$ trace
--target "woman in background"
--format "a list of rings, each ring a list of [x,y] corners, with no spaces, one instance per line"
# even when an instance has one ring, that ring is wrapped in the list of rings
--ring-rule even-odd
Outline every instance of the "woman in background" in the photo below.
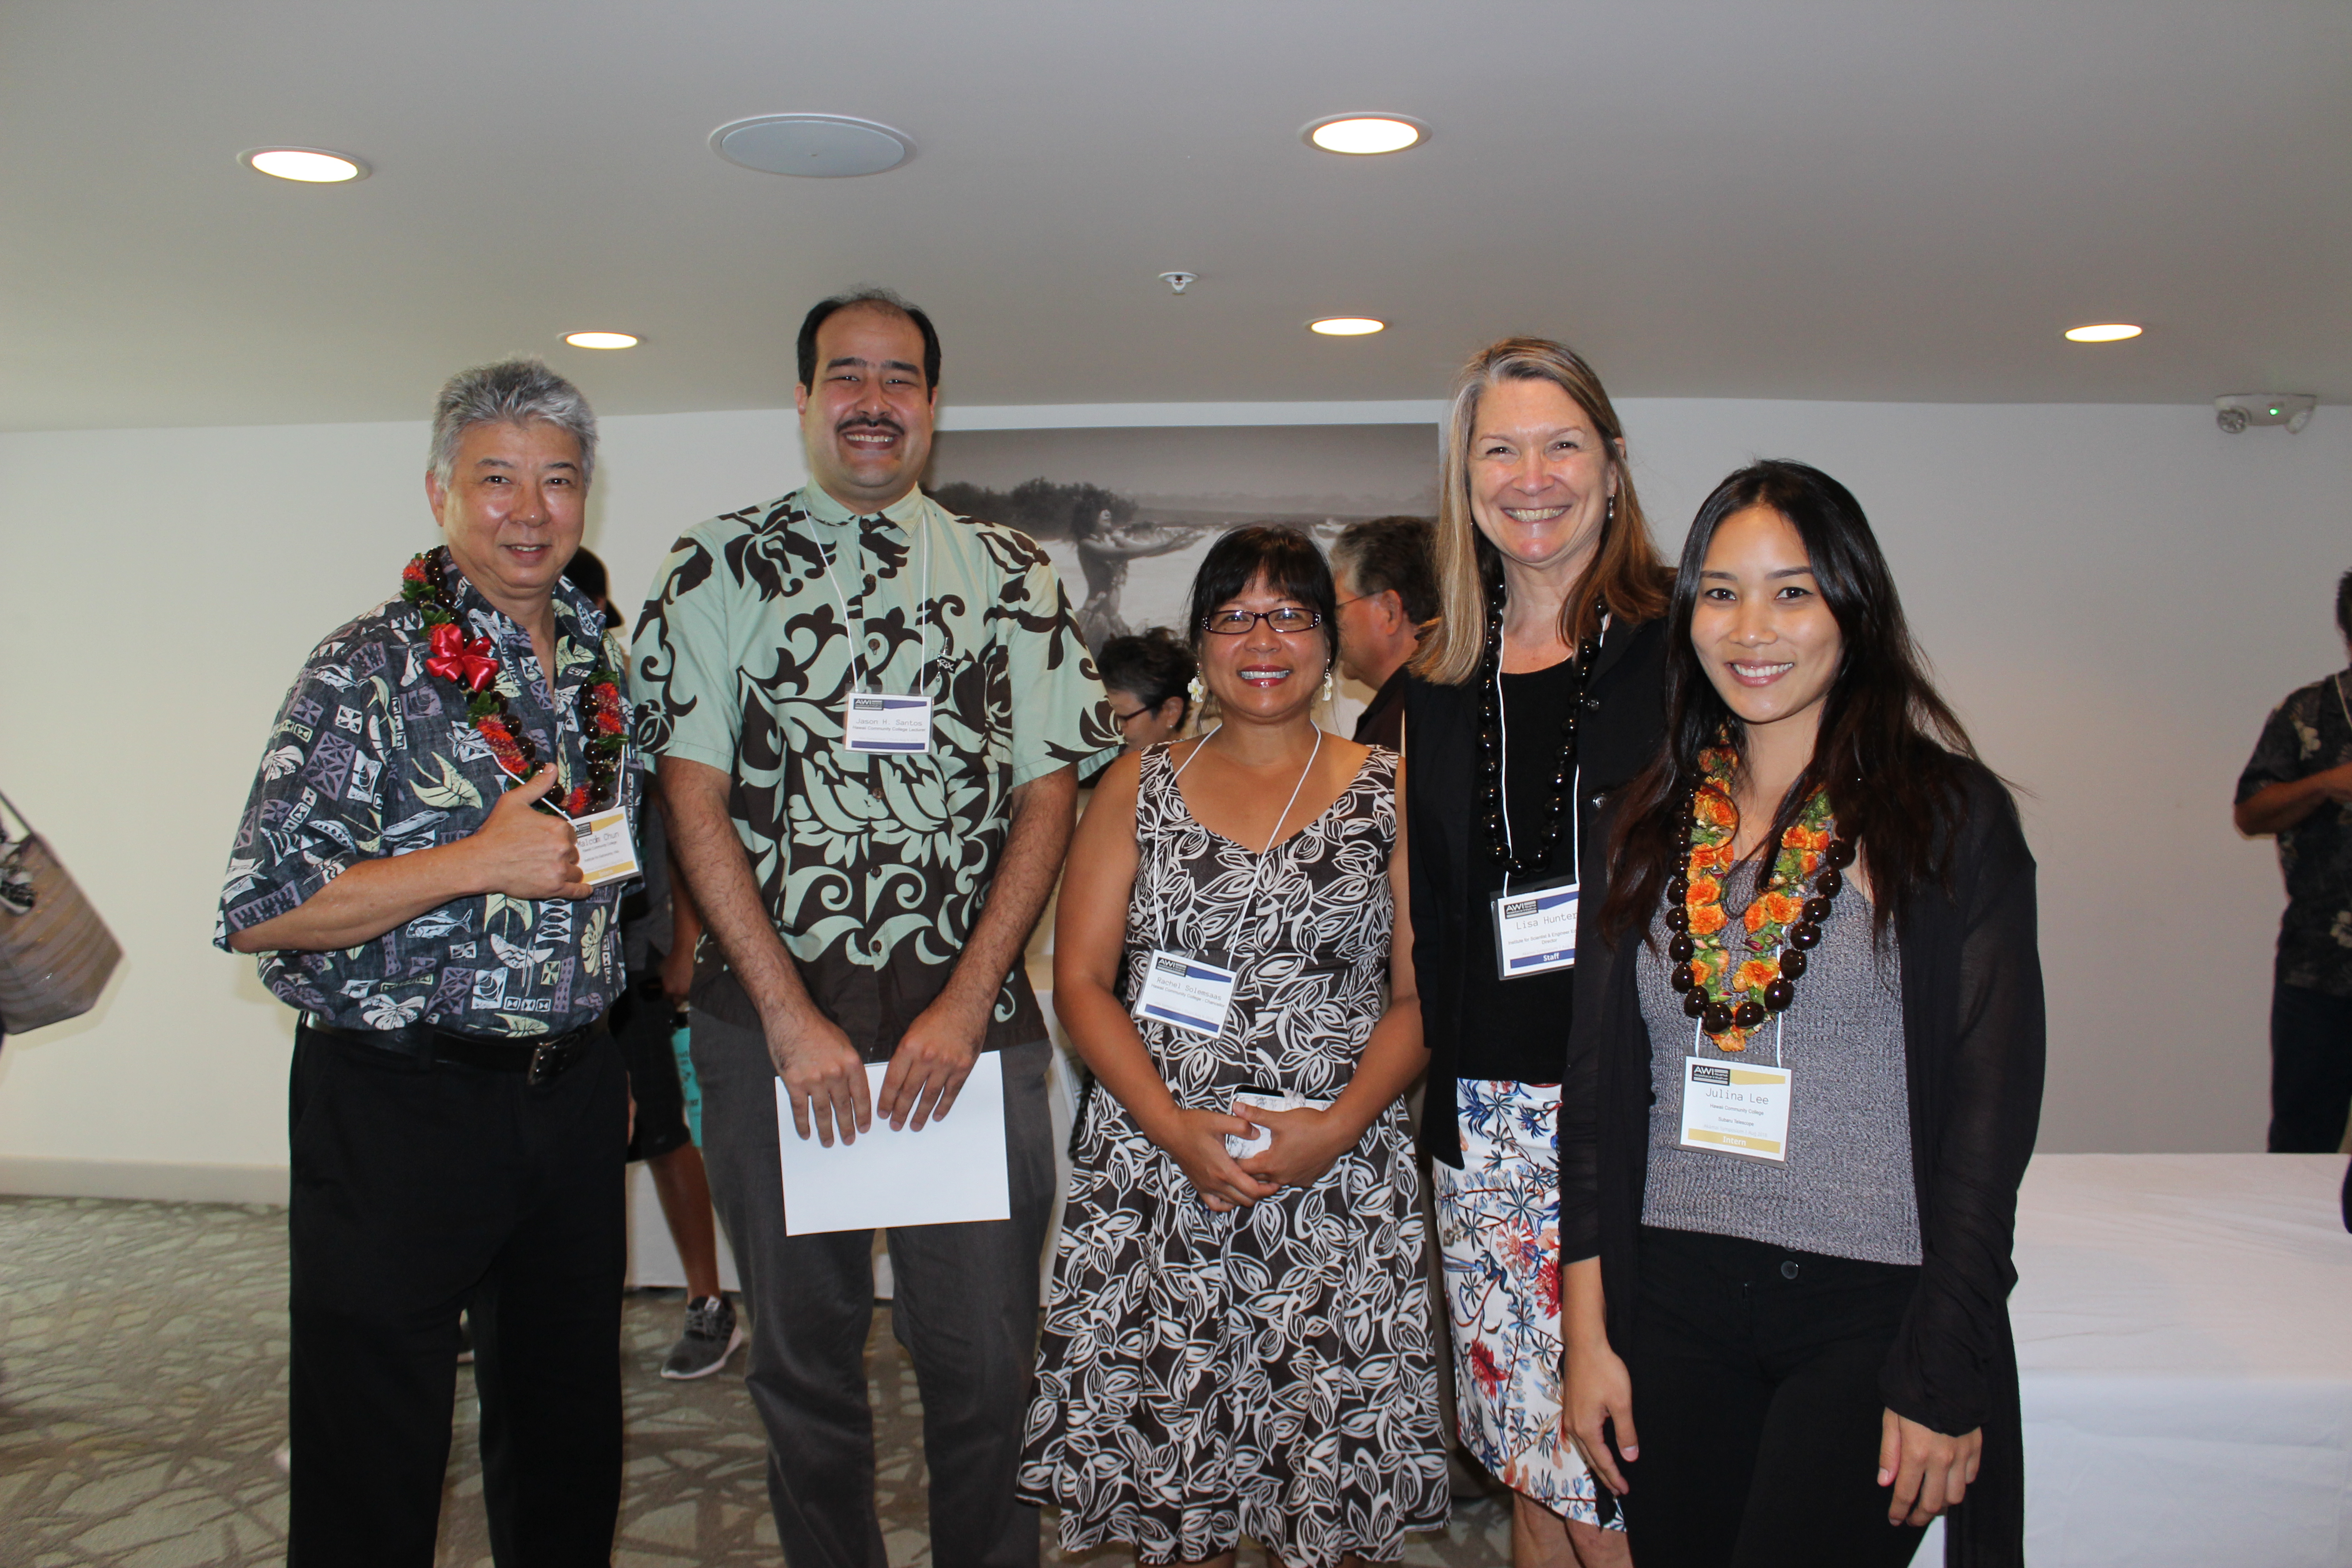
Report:
[[[1607,889],[1587,884],[1580,1001],[1562,1137],[1570,1417],[1579,1440],[1625,1503],[1640,1568],[1908,1563],[1930,1519],[1952,1508],[1950,1563],[2011,1568],[2022,1562],[2019,1394],[2007,1313],[2016,1191],[2036,1134],[2045,1044],[2032,862],[2012,802],[1927,678],[1879,547],[1852,494],[1817,468],[1774,460],[1735,472],[1704,503],[1685,548],[1669,619],[1667,751],[1616,803]]]
[[[1623,432],[1598,376],[1567,347],[1539,339],[1510,339],[1475,354],[1457,376],[1445,428],[1435,550],[1442,612],[1406,687],[1407,811],[1414,850],[1412,927],[1430,1068],[1421,1134],[1431,1165],[1454,1355],[1456,1402],[1464,1447],[1514,1493],[1513,1563],[1526,1568],[1624,1563],[1622,1527],[1561,1426],[1557,1135],[1568,1030],[1580,993],[1573,942],[1578,877],[1592,878],[1601,842],[1591,829],[1594,802],[1648,764],[1661,742],[1664,573],[1625,463]]]
[[[1024,1500],[1059,1509],[1065,1550],[1129,1542],[1146,1563],[1228,1563],[1244,1534],[1289,1568],[1396,1559],[1407,1531],[1441,1527],[1450,1502],[1436,1415],[1415,1174],[1400,1097],[1425,1062],[1411,954],[1404,834],[1396,816],[1397,756],[1321,732],[1311,717],[1333,660],[1333,581],[1313,541],[1288,527],[1246,527],[1224,535],[1204,556],[1191,595],[1194,647],[1223,721],[1209,736],[1122,755],[1099,785],[1068,858],[1056,931],[1055,1011],[1100,1085],[1079,1131],[1019,1482]]]
[[[1176,739],[1191,717],[1192,700],[1189,690],[1197,668],[1192,650],[1169,629],[1154,626],[1141,633],[1114,637],[1105,644],[1096,662],[1127,750],[1132,751]]]

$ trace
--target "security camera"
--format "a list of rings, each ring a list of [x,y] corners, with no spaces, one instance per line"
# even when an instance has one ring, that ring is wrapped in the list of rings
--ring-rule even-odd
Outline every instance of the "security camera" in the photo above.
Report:
[[[2315,395],[2305,394],[2238,394],[2215,398],[2217,426],[2225,433],[2241,433],[2252,426],[2284,426],[2290,433],[2301,431],[2309,422],[2317,401]]]

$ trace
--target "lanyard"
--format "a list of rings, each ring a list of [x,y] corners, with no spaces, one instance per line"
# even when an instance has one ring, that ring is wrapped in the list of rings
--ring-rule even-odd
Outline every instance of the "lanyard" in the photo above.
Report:
[[[877,691],[880,690],[863,658],[862,621],[853,619],[834,570],[835,550],[820,540],[819,547],[827,579],[841,609],[845,631],[849,637],[853,668],[860,690]],[[920,591],[915,612],[919,631],[919,668],[912,695],[921,695],[928,689],[928,620],[925,612],[929,600],[931,535],[927,516],[917,527],[922,537],[922,560]]]
[[[1254,906],[1261,885],[1265,866],[1276,846],[1281,827],[1287,818],[1318,755],[1322,731],[1318,725],[1315,729],[1316,738],[1308,758],[1270,834],[1267,847],[1255,855],[1249,899],[1244,907],[1245,911]],[[1175,787],[1183,771],[1204,752],[1207,742],[1223,727],[1220,724],[1217,731],[1213,731],[1177,768],[1171,778],[1171,787]],[[1239,954],[1239,946],[1236,942],[1235,956]]]
[[[1502,658],[1495,658],[1495,695],[1501,751],[1496,772],[1496,786],[1501,797],[1499,807],[1507,853],[1517,855],[1508,804],[1509,774],[1508,765],[1507,708],[1502,688]],[[1573,770],[1568,810],[1571,822],[1571,863],[1569,873],[1571,879],[1580,879],[1580,815],[1581,743],[1580,740],[1577,763]],[[1509,892],[1510,872],[1507,863],[1504,870],[1504,893]],[[1600,628],[1604,638],[1609,628],[1610,616],[1604,613]],[[1580,699],[1583,682],[1578,683]]]

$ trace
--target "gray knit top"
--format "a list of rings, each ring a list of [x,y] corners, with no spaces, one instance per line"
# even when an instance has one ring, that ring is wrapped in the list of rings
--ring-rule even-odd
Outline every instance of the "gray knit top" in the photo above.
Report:
[[[1882,950],[1874,942],[1869,904],[1851,883],[1836,899],[1790,1009],[1752,1033],[1746,1052],[1727,1058],[1697,1028],[1667,981],[1666,931],[1635,948],[1637,990],[1652,1045],[1654,1100],[1643,1221],[1650,1226],[1742,1237],[1806,1252],[1898,1265],[1921,1262],[1908,1112],[1899,956],[1891,937]],[[1696,1038],[1700,1056],[1792,1069],[1786,1163],[1680,1146],[1684,1065]],[[1759,867],[1750,860],[1724,879],[1733,964],[1751,955],[1738,916],[1753,895]]]

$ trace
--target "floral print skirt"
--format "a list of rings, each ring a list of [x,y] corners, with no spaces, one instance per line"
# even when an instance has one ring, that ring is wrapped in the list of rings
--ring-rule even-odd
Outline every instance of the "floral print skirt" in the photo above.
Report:
[[[1456,1084],[1464,1166],[1432,1162],[1438,1236],[1454,1342],[1461,1439],[1470,1453],[1502,1482],[1567,1519],[1601,1524],[1596,1483],[1561,1429],[1560,1287],[1557,1134],[1559,1087],[1465,1079]],[[1623,1528],[1613,1508],[1608,1525]]]

